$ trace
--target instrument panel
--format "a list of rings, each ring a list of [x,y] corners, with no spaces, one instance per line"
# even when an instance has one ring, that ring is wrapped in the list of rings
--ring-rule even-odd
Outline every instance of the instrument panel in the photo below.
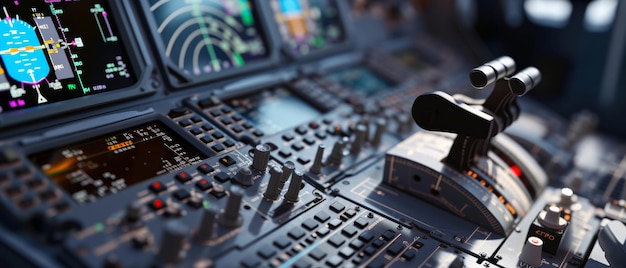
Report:
[[[535,87],[551,70],[518,69],[513,58],[501,57],[481,65],[470,61],[458,50],[423,33],[420,28],[398,31],[379,18],[358,13],[359,3],[340,0],[210,0],[72,1],[40,0],[4,2],[0,16],[0,227],[0,262],[9,266],[96,267],[608,267],[620,264],[625,226],[623,142],[592,131],[594,116],[584,115],[569,121],[541,111],[546,108],[522,96]],[[611,149],[610,156],[598,156],[597,145]],[[554,127],[536,133],[544,120]],[[393,3],[408,9],[409,3]]]

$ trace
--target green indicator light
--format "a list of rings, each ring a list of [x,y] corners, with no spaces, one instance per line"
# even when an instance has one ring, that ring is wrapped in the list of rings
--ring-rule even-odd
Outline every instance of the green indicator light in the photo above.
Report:
[[[236,54],[233,55],[234,62],[236,66],[241,66],[245,64],[244,60],[241,55],[236,53]]]
[[[68,84],[67,86],[68,90],[76,90],[77,87],[76,84]]]
[[[316,47],[323,47],[325,43],[324,39],[320,37],[315,37],[313,41],[313,45]]]
[[[254,24],[254,20],[251,12],[249,4],[247,0],[241,0],[239,3],[241,12],[240,14],[242,19],[242,23],[246,26],[251,26]]]
[[[93,227],[96,232],[100,232],[104,231],[105,227],[105,225],[101,223],[98,223],[93,226],[95,227]]]
[[[208,201],[204,200],[206,201],[203,201],[203,206],[205,209],[209,209],[211,206],[211,205]]]

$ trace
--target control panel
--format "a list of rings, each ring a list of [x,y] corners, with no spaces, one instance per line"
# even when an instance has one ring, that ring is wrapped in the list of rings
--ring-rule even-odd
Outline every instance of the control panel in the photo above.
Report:
[[[551,74],[549,70],[518,66],[513,58],[501,55],[483,63],[470,62],[460,51],[418,30],[393,31],[374,16],[362,18],[357,1],[329,0],[60,1],[41,0],[35,1],[5,1],[0,17],[0,263],[8,267],[615,267],[623,264],[626,205],[624,141],[594,132],[597,117],[586,111],[566,120],[525,96]],[[389,35],[381,40],[368,28]]]

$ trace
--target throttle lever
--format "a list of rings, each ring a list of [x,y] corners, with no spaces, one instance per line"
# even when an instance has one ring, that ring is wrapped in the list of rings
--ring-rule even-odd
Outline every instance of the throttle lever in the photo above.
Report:
[[[478,138],[487,138],[492,137],[497,133],[494,128],[494,118],[490,115],[479,110],[475,109],[464,103],[459,102],[449,95],[441,91],[435,91],[418,96],[415,100],[412,109],[412,115],[414,120],[421,128],[433,131],[439,131],[455,133]]]
[[[427,130],[450,132],[458,134],[450,150],[448,155],[444,161],[449,165],[454,167],[459,170],[464,170],[468,169],[475,158],[481,141],[494,136],[497,132],[494,126],[494,118],[487,114],[464,103],[455,100],[452,96],[440,91],[436,91],[418,96],[414,102],[412,109],[412,114],[415,122],[421,127]]]
[[[524,95],[534,88],[541,80],[541,75],[538,69],[534,67],[528,67],[510,78],[504,77],[496,82],[494,89],[482,105],[484,109],[496,118],[495,124],[496,132],[501,132],[515,121],[519,116],[520,110],[517,104],[517,98]],[[490,141],[488,138],[478,146],[478,153],[481,155],[486,155]]]

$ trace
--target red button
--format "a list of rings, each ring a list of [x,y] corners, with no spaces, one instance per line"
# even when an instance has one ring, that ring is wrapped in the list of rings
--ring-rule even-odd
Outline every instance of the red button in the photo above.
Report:
[[[206,179],[202,179],[197,182],[196,183],[196,187],[203,191],[206,191],[212,188],[212,184],[207,180]]]
[[[153,192],[158,193],[165,191],[166,189],[165,185],[157,181],[151,184],[149,188],[153,191]]]
[[[191,178],[186,172],[181,172],[176,175],[176,179],[182,183],[184,183],[188,182]]]
[[[160,199],[155,199],[148,205],[154,210],[158,210],[163,208],[164,206],[165,208],[165,203]]]

